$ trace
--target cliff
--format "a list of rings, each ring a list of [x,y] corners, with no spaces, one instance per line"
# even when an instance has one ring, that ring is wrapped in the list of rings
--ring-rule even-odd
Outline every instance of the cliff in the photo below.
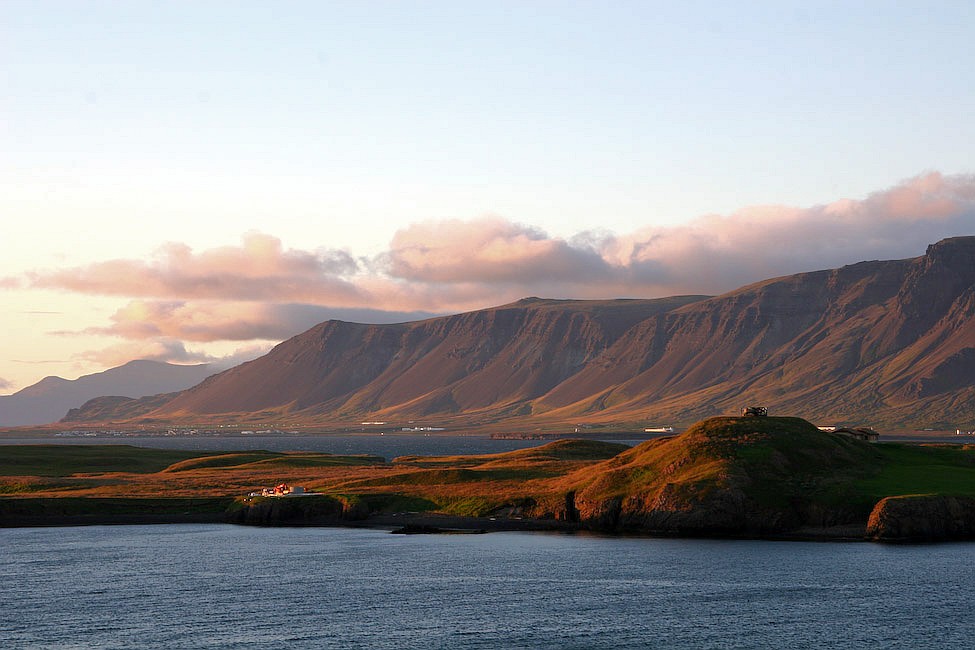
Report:
[[[934,495],[911,495],[886,498],[877,503],[869,518],[866,534],[871,540],[887,542],[928,542],[975,539],[975,498],[969,497]]]

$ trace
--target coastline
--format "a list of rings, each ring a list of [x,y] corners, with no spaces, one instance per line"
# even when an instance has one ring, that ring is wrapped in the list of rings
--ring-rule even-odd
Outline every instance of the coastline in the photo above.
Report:
[[[493,532],[553,532],[614,537],[628,537],[789,541],[867,542],[866,525],[851,525],[820,528],[807,526],[793,531],[765,534],[714,534],[676,535],[665,532],[599,530],[574,522],[550,519],[465,516],[431,512],[401,512],[397,513],[377,513],[358,518],[324,517],[259,524],[263,527],[329,527],[381,529],[391,532],[414,534],[488,533]],[[208,511],[156,512],[144,511],[71,513],[63,512],[38,512],[36,508],[18,508],[19,512],[10,512],[6,505],[13,501],[27,501],[19,499],[0,499],[0,528],[45,528],[114,525],[220,524],[253,526],[258,524],[242,523],[233,520],[233,513],[226,511]],[[59,499],[30,499],[35,502],[42,501],[53,502]]]

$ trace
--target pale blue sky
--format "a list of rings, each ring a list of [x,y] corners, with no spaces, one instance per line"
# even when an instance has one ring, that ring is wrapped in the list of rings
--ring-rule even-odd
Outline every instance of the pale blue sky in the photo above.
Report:
[[[859,199],[927,171],[970,174],[975,143],[975,2],[954,2],[69,2],[4,0],[0,5],[0,210],[8,235],[0,245],[0,279],[36,270],[148,255],[169,240],[200,249],[238,245],[243,234],[255,230],[281,239],[285,248],[346,250],[354,256],[383,254],[396,232],[424,220],[474,220],[489,214],[566,239],[593,229],[625,235],[653,226],[677,226],[706,214],[730,215],[751,205],[776,204],[805,208],[845,198]],[[24,289],[2,295],[7,310],[43,311],[52,296]],[[119,303],[92,296],[89,315],[71,310],[74,320],[102,324]],[[30,374],[3,366],[14,352],[0,351],[0,379]],[[12,328],[35,333],[44,328],[24,323]],[[18,343],[16,354],[42,344]],[[438,308],[418,300],[416,309]]]

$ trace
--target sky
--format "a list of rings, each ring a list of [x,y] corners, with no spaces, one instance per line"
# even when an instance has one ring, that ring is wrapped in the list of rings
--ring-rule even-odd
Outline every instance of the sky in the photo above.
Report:
[[[0,17],[0,393],[11,393],[52,374],[71,379],[140,357],[182,363],[238,363],[328,318],[365,322],[396,322],[499,305],[528,296],[584,299],[721,293],[764,278],[876,259],[912,258],[943,237],[975,234],[975,75],[975,2],[564,2],[530,1],[184,2],[3,0]]]

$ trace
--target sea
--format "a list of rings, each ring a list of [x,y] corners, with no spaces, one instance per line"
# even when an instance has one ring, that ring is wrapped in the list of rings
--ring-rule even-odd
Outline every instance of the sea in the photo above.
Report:
[[[382,457],[389,461],[399,456],[412,455],[429,456],[488,454],[507,452],[547,444],[552,439],[514,438],[493,438],[485,434],[459,435],[402,433],[373,434],[265,435],[244,436],[238,435],[217,436],[98,435],[59,437],[55,436],[37,437],[0,437],[0,449],[5,445],[59,444],[64,445],[122,444],[150,448],[213,451],[265,450],[270,451],[312,451],[343,455],[373,455]],[[633,446],[654,436],[617,434],[599,439]]]
[[[0,646],[6,649],[69,648],[446,648],[605,649],[632,648],[971,648],[975,637],[975,543],[893,546],[875,544],[666,539],[521,532],[443,535],[400,535],[377,529],[329,528],[261,528],[216,524],[150,525],[0,529]]]

